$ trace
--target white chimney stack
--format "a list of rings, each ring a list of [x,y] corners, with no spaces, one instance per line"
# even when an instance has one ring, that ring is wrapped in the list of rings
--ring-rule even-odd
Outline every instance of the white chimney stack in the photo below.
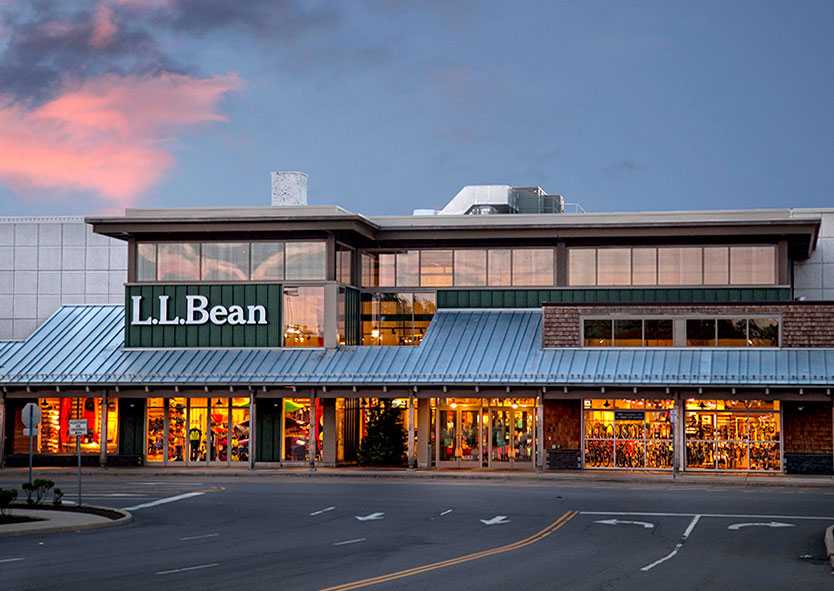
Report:
[[[300,172],[271,172],[272,197],[271,201],[271,205],[276,206],[292,206],[307,205],[307,174]]]

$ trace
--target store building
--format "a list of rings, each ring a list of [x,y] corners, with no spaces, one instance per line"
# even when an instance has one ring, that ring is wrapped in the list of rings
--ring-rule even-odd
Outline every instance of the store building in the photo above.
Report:
[[[37,443],[38,463],[73,462],[66,426],[70,418],[87,418],[91,429],[82,443],[87,463],[204,466],[338,465],[355,462],[368,411],[385,398],[401,408],[409,433],[409,452],[419,468],[616,469],[832,474],[834,409],[834,211],[788,210],[567,214],[561,198],[536,188],[466,187],[442,210],[411,216],[367,217],[336,207],[306,206],[306,195],[286,198],[286,178],[278,178],[277,204],[269,207],[127,210],[124,216],[87,218],[95,234],[127,244],[127,277],[123,304],[64,306],[26,339],[0,344],[0,383],[3,389],[3,455],[6,465],[24,464],[29,443],[19,417],[24,403],[37,400],[45,419]],[[290,189],[304,188],[291,174]]]

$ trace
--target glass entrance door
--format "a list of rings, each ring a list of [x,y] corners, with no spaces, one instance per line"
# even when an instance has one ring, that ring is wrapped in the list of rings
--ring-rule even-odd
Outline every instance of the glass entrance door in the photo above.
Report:
[[[523,468],[529,469],[533,467],[534,453],[534,436],[535,418],[534,409],[522,407],[512,408],[499,408],[489,409],[489,450],[488,454],[490,467]]]
[[[442,407],[437,410],[436,433],[437,448],[436,463],[439,467],[480,467],[482,458],[481,441],[481,411],[477,408],[462,408]]]

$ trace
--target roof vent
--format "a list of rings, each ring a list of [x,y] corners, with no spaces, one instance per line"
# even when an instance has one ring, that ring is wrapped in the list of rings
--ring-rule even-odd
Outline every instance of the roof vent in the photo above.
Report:
[[[307,174],[300,172],[271,172],[271,181],[272,189],[271,206],[292,206],[307,205]]]

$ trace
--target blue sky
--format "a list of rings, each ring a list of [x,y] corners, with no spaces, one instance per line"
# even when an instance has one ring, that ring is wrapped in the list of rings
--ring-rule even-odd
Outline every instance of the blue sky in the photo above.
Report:
[[[834,3],[828,2],[401,2],[216,2],[208,0],[102,0],[64,3],[0,0],[0,204],[6,215],[120,213],[124,207],[267,205],[270,170],[300,170],[309,174],[309,203],[339,205],[366,214],[406,214],[416,207],[441,207],[465,184],[539,185],[593,211],[834,206],[834,34]]]

